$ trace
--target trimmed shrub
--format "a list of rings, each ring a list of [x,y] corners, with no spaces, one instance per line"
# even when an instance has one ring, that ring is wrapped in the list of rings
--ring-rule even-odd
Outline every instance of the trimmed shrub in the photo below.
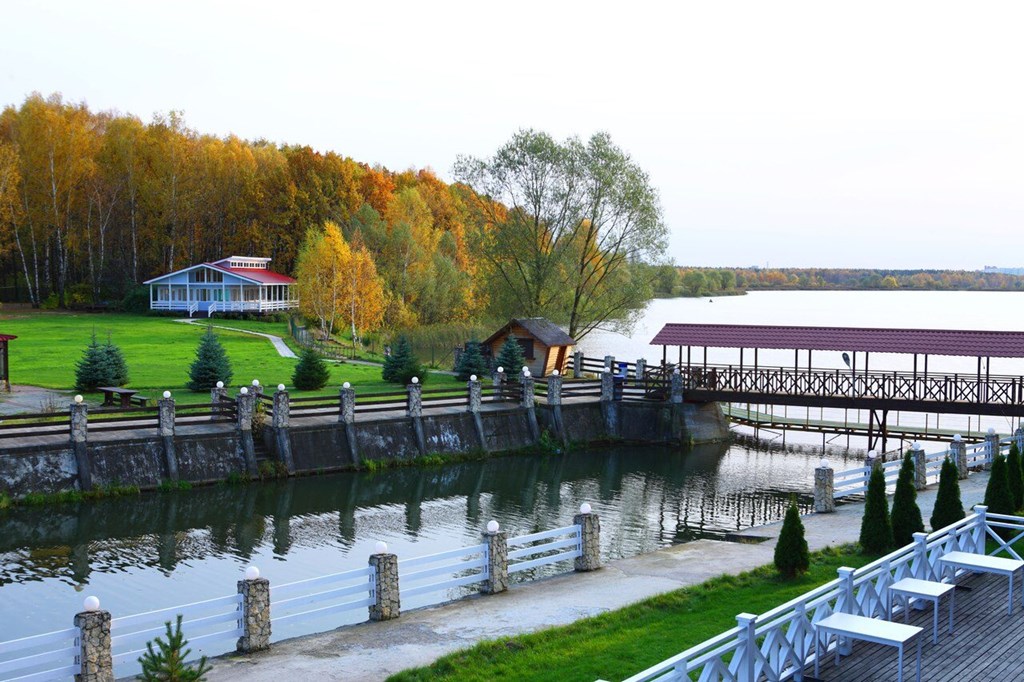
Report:
[[[997,453],[994,457],[984,500],[988,512],[999,514],[1012,514],[1016,511],[1009,484],[1006,459],[1001,453]]]
[[[330,376],[330,370],[327,364],[317,352],[311,348],[303,348],[292,376],[292,385],[299,390],[316,390],[322,388],[328,383]]]
[[[1019,510],[1024,509],[1024,472],[1022,472],[1022,463],[1020,451],[1015,440],[1011,444],[1007,461],[1007,468],[1008,484],[1013,500],[1015,510]]]
[[[521,377],[522,367],[526,364],[522,348],[515,338],[508,336],[503,344],[495,361],[495,368],[499,367],[503,367],[507,382],[518,383]]]
[[[385,358],[382,374],[383,381],[404,385],[408,385],[413,377],[418,377],[421,384],[426,382],[427,377],[412,350],[411,344],[405,336],[399,336],[394,345],[391,355]]]
[[[216,386],[217,381],[223,381],[225,385],[229,384],[233,374],[230,361],[218,338],[213,332],[212,326],[208,326],[206,331],[200,339],[196,353],[196,358],[191,365],[189,372],[190,379],[187,385],[189,389],[196,392],[207,391]]]
[[[930,524],[933,531],[944,527],[963,519],[965,515],[960,495],[958,471],[956,466],[948,455],[944,460],[940,474],[939,486],[932,515],[930,519]]]
[[[904,456],[896,486],[891,515],[891,522],[894,544],[898,547],[911,543],[915,532],[923,532],[924,528],[921,513],[916,501],[915,476],[915,468],[912,454],[908,451]]]
[[[869,553],[883,553],[893,546],[893,537],[886,495],[884,474],[881,467],[873,468],[869,481],[865,502],[865,508],[861,527],[859,540],[862,550]]]
[[[468,381],[471,376],[475,375],[479,378],[488,375],[488,370],[487,363],[482,353],[481,348],[479,343],[475,341],[470,341],[465,344],[465,347],[454,369],[458,378],[463,381]]]
[[[803,526],[795,499],[791,498],[775,550],[774,555],[774,565],[783,576],[790,578],[806,571],[809,566],[809,553]]]

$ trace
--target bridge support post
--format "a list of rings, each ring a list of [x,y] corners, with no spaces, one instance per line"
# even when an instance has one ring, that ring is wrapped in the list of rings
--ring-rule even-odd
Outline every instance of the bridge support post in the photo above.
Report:
[[[834,484],[834,472],[827,460],[823,458],[820,466],[815,469],[814,484],[814,511],[817,513],[831,513],[835,512]]]
[[[916,490],[922,490],[927,487],[926,468],[926,454],[920,443],[914,442],[910,450],[914,464],[915,486]]]
[[[985,450],[986,458],[984,468],[986,470],[990,470],[995,456],[999,453],[1000,449],[999,440],[999,436],[993,428],[989,428],[985,437]]]
[[[968,478],[969,474],[966,449],[966,445],[959,433],[954,436],[949,448],[953,461],[957,469],[958,475],[958,479],[965,480]]]

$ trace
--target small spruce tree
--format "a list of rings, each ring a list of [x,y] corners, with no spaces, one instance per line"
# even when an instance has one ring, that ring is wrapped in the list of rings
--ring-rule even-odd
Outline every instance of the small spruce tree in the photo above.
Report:
[[[873,467],[866,494],[864,514],[862,520],[859,541],[863,551],[870,553],[882,553],[891,548],[893,544],[892,528],[889,516],[884,474],[881,467]]]
[[[1020,451],[1015,440],[1011,444],[1007,461],[1007,474],[1009,487],[1013,498],[1015,512],[1024,509],[1024,472],[1022,472],[1022,461]]]
[[[298,362],[295,367],[292,377],[292,383],[298,390],[317,390],[326,385],[330,377],[330,370],[323,358],[313,349],[308,347],[302,349]]]
[[[924,528],[921,513],[916,501],[915,476],[915,468],[912,454],[908,451],[904,457],[897,481],[891,516],[891,523],[894,542],[897,547],[912,543],[914,532],[923,532]]]
[[[496,367],[503,367],[504,372],[508,381],[513,382],[518,382],[521,375],[522,368],[525,364],[525,358],[521,346],[514,337],[508,336],[503,344],[496,359]]]
[[[1012,514],[1016,511],[1010,490],[1008,476],[1006,459],[1001,453],[997,453],[994,457],[985,494],[984,503],[990,513],[1003,514]]]
[[[382,374],[383,379],[387,382],[408,385],[413,377],[418,377],[423,384],[427,378],[414,354],[410,343],[406,337],[400,335],[394,345],[391,355],[385,358]]]
[[[783,576],[791,578],[809,569],[809,551],[795,498],[791,498],[775,550],[774,555],[774,563],[777,569]]]
[[[146,643],[146,653],[137,660],[142,666],[141,679],[147,682],[201,682],[210,670],[206,656],[202,656],[195,665],[185,663],[192,650],[187,648],[187,642],[181,630],[182,617],[179,613],[173,631],[170,622],[166,622],[166,641],[160,637]]]
[[[101,348],[106,357],[106,361],[109,372],[109,385],[114,386],[123,386],[127,384],[129,380],[127,364],[123,353],[119,346],[113,344],[108,334],[107,343]]]
[[[91,391],[100,386],[109,385],[110,373],[108,366],[108,357],[103,348],[98,343],[94,332],[88,345],[83,352],[82,358],[76,364],[76,378],[75,389],[82,391]]]
[[[960,495],[958,471],[952,460],[948,456],[944,459],[940,473],[939,486],[932,515],[930,519],[930,524],[933,531],[943,528],[964,518],[965,514]]]
[[[481,348],[479,343],[475,341],[470,341],[465,344],[465,347],[454,369],[458,378],[463,381],[468,381],[472,374],[483,378],[488,372],[487,363],[482,353]]]
[[[187,385],[189,389],[196,392],[207,391],[214,387],[218,381],[223,381],[225,385],[229,384],[233,374],[230,361],[222,345],[212,330],[212,326],[208,326],[206,331],[200,339],[196,352],[196,357],[190,367],[189,373],[190,379]]]

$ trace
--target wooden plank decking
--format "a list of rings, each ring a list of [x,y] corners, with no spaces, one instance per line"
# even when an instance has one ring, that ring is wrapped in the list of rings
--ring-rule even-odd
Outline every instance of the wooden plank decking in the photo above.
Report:
[[[932,645],[932,604],[927,602],[925,610],[912,610],[910,623],[924,628],[922,639],[922,682],[954,681],[973,682],[1006,682],[1024,679],[1024,608],[1021,604],[1020,577],[1015,585],[1013,615],[1008,615],[1006,610],[1008,581],[1005,577],[986,574],[976,574],[958,580],[958,585],[968,586],[972,591],[957,590],[953,635],[948,634],[948,602],[944,599],[941,604],[939,621],[940,631],[938,644]],[[834,655],[823,656],[819,679],[829,682],[849,682],[897,680],[897,653],[894,647],[854,642],[852,656],[843,656],[838,667],[834,666]],[[904,679],[909,682],[915,679],[915,646],[910,645],[905,652]],[[805,680],[814,679],[812,664],[805,672]]]

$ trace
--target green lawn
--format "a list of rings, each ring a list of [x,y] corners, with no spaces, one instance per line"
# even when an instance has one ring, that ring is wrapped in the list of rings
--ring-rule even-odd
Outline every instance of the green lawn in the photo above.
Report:
[[[109,337],[124,350],[130,374],[129,387],[139,389],[154,397],[163,390],[171,390],[180,402],[201,402],[208,399],[208,394],[187,393],[188,370],[204,327],[176,322],[171,318],[124,314],[86,314],[37,312],[4,314],[0,310],[0,333],[15,334],[18,338],[9,344],[11,382],[71,391],[74,383],[75,365],[94,330],[100,340]],[[289,384],[296,360],[279,356],[269,340],[239,332],[215,330],[226,350],[234,369],[233,386],[248,384],[256,377],[265,385]],[[344,381],[350,381],[357,391],[399,388],[381,381],[379,367],[350,364],[332,365],[330,384],[319,393],[332,395]],[[215,319],[214,324],[267,332],[288,338],[287,324]],[[427,383],[427,388],[458,384],[452,376],[433,374]]]
[[[562,682],[624,679],[736,625],[735,615],[743,612],[762,613],[837,577],[837,568],[844,566],[860,567],[877,557],[861,555],[853,547],[813,553],[810,572],[794,580],[782,580],[771,566],[736,576],[723,576],[690,588],[686,588],[645,600],[634,605],[571,624],[523,636],[490,641],[444,657],[427,667],[407,670],[387,678],[393,682],[407,682],[431,680],[458,681],[524,680]]]

